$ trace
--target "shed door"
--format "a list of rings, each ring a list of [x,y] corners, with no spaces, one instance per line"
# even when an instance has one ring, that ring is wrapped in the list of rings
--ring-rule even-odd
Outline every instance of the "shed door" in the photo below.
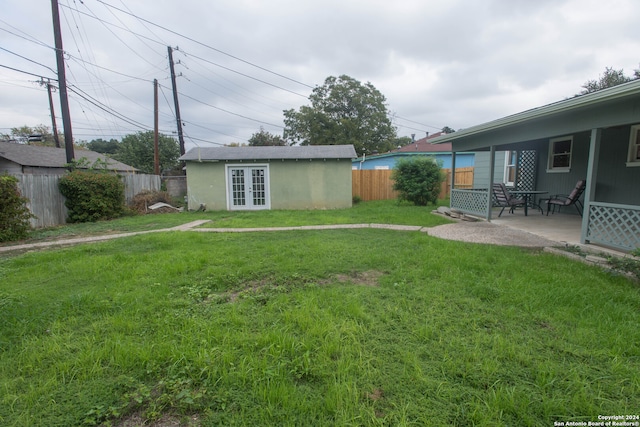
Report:
[[[268,166],[262,166],[242,167],[232,166],[227,168],[228,178],[228,189],[227,194],[230,210],[270,209],[269,191]]]

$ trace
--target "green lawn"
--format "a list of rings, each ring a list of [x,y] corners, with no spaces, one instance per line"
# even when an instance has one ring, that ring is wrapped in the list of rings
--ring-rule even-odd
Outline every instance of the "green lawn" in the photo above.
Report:
[[[0,267],[0,425],[12,426],[131,425],[132,420],[182,421],[185,425],[366,425],[551,426],[556,421],[598,421],[598,415],[638,415],[640,404],[640,287],[635,282],[568,259],[536,251],[439,240],[423,233],[370,229],[229,234],[176,232],[150,234],[79,246],[1,257]],[[249,226],[275,225],[279,213],[231,216],[227,213],[184,214],[188,220],[203,218]],[[361,216],[354,222],[383,222],[384,214],[410,225],[427,225],[434,215],[416,215],[384,213],[374,220]],[[350,212],[282,213],[294,225],[333,214],[351,222]],[[382,209],[401,211],[411,206],[383,205]],[[156,216],[161,229],[174,220]],[[146,226],[147,216],[131,229]]]
[[[212,221],[205,226],[225,228],[248,227],[297,226],[308,225],[374,223],[409,225],[434,226],[449,222],[441,216],[430,214],[434,207],[418,207],[405,202],[400,204],[394,200],[361,202],[348,209],[298,211],[271,210],[247,212],[237,211],[232,212],[224,211],[190,212],[167,214],[152,214],[141,216],[131,216],[109,221],[102,221],[91,223],[70,224],[62,226],[31,231],[28,241],[0,243],[0,246],[6,246],[57,239],[162,229],[178,226],[192,221],[205,219]],[[439,200],[439,205],[448,206],[449,200]]]

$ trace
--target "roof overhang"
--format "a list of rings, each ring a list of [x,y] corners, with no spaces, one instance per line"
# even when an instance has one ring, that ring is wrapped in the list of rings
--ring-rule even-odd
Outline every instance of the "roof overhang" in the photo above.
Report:
[[[587,131],[594,128],[605,128],[635,123],[640,123],[640,79],[634,81],[589,94],[575,97],[526,111],[462,130],[433,139],[432,143],[437,144],[451,142],[455,151],[463,151],[524,142]]]

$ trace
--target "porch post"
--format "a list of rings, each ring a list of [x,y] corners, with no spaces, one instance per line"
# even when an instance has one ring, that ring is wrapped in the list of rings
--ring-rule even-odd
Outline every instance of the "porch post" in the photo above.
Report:
[[[452,151],[451,171],[451,175],[450,190],[449,189],[450,198],[453,193],[453,191],[455,187],[455,179],[456,159],[456,152]]]
[[[586,186],[584,194],[584,208],[582,220],[581,236],[580,240],[582,244],[587,243],[587,237],[589,225],[589,220],[590,202],[595,199],[595,194],[601,139],[602,129],[598,128],[591,129],[591,133],[586,181]]]
[[[487,186],[488,190],[487,193],[487,206],[486,217],[488,221],[491,221],[492,205],[492,190],[494,177],[495,161],[495,146],[491,144],[490,149],[490,157],[489,174]]]

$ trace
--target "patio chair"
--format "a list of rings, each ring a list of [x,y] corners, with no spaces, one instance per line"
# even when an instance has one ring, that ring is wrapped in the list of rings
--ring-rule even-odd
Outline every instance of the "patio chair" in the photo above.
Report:
[[[507,189],[504,183],[494,183],[493,188],[494,202],[495,206],[502,207],[502,209],[497,217],[500,217],[505,209],[505,208],[510,207],[509,212],[513,214],[515,207],[524,205],[524,200],[519,198],[514,197]]]
[[[582,202],[579,200],[586,187],[586,180],[578,180],[575,187],[569,195],[554,195],[546,200],[547,206],[547,217],[550,210],[554,213],[557,206],[559,212],[561,207],[574,205],[578,211],[578,212],[582,217],[583,206]]]

